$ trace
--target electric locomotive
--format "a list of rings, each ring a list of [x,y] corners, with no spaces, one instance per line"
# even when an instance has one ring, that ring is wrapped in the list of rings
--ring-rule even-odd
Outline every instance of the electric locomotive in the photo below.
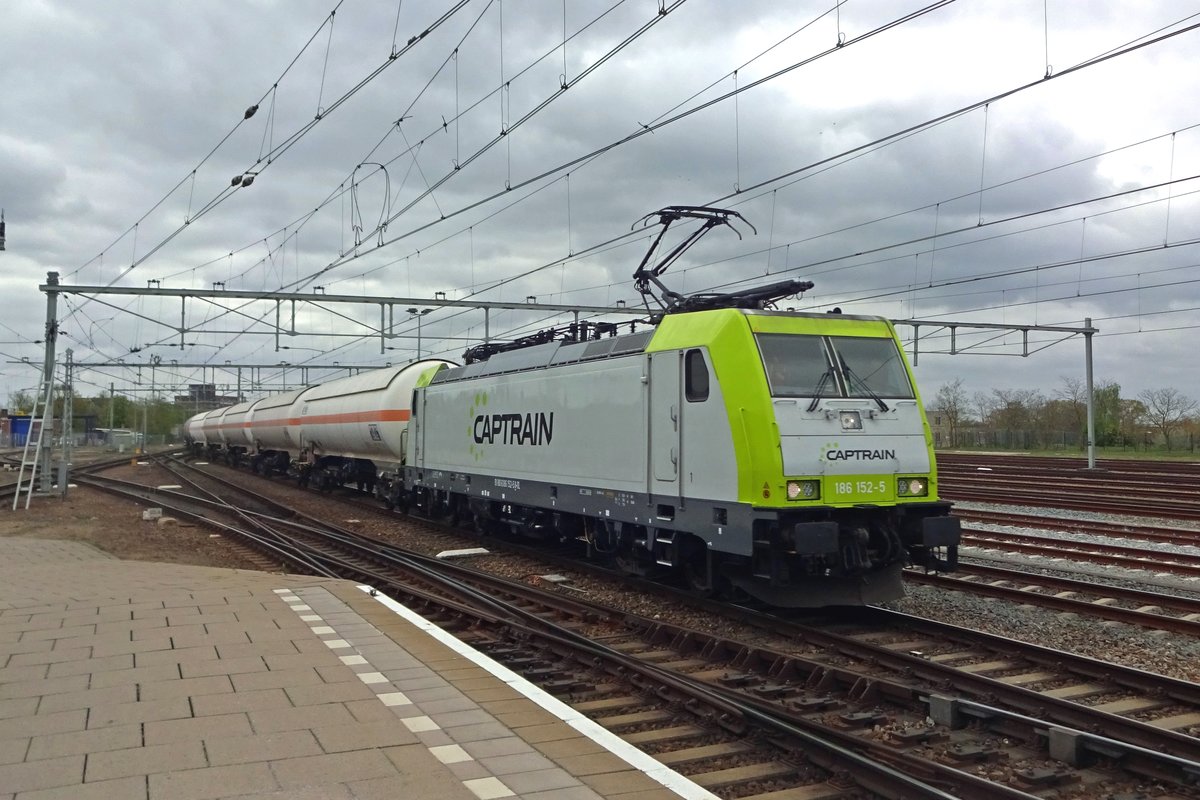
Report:
[[[877,317],[776,311],[774,302],[812,287],[810,282],[788,281],[740,292],[684,297],[665,288],[659,277],[698,236],[741,215],[720,208],[671,207],[655,214],[663,228],[633,277],[646,302],[651,328],[618,335],[615,324],[576,324],[511,342],[483,344],[465,352],[463,366],[420,362],[401,369],[409,397],[388,393],[397,430],[369,452],[349,447],[351,436],[365,442],[370,423],[353,415],[385,410],[362,400],[362,375],[303,391],[293,398],[285,428],[300,424],[306,397],[313,390],[337,405],[346,422],[335,442],[318,442],[320,428],[278,437],[277,450],[296,452],[303,471],[311,468],[309,448],[322,443],[321,458],[370,465],[375,492],[391,507],[475,525],[482,532],[581,542],[587,553],[640,576],[672,572],[700,593],[750,597],[781,608],[873,603],[900,597],[904,564],[945,571],[955,569],[961,525],[938,495],[932,437],[910,368],[891,322]],[[700,228],[651,267],[651,260],[672,222],[699,219]]]

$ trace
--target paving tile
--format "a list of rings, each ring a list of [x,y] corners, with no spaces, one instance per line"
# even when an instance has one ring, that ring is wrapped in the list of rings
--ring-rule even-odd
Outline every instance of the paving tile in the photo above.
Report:
[[[97,657],[103,657],[128,653],[139,655],[145,653],[167,650],[176,649],[170,637],[161,636],[143,640],[108,640],[98,641],[92,645],[92,656]]]
[[[534,753],[534,749],[520,737],[510,735],[506,737],[463,743],[462,748],[476,758],[482,759],[491,757],[517,754]]]
[[[177,678],[170,680],[163,680],[142,685],[140,696],[144,700],[159,700],[174,697],[193,697],[205,695],[226,693],[234,691],[230,676],[225,675],[215,675],[206,677],[188,678]]]
[[[293,730],[257,734],[249,736],[219,737],[207,740],[206,745],[209,761],[212,766],[272,761],[318,755],[323,751],[311,730]]]
[[[294,705],[315,705],[321,703],[343,703],[349,700],[370,700],[377,696],[363,681],[351,679],[329,684],[310,684],[302,686],[288,686],[283,690]]]
[[[188,741],[93,753],[88,755],[85,778],[89,782],[136,776],[145,776],[150,774],[202,768],[208,765],[204,743],[197,739]]]
[[[19,794],[21,800],[113,800],[118,797],[122,800],[144,800],[148,797],[145,777],[138,776],[78,785],[32,791]]]
[[[528,711],[505,713],[495,715],[496,719],[503,724],[514,729],[521,729],[559,723],[559,718],[554,715],[542,710],[535,708]]]
[[[535,744],[551,741],[577,738],[579,733],[562,722],[558,721],[548,724],[525,727],[520,730],[520,735],[525,741]]]
[[[574,738],[541,742],[536,745],[537,750],[549,757],[556,760],[577,756],[610,752],[605,748],[593,740],[584,736],[578,736]]]
[[[515,793],[520,794],[561,789],[580,785],[580,781],[560,768],[548,768],[550,769],[505,774],[502,779]]]
[[[430,753],[442,763],[449,764],[471,761],[475,759],[460,745],[453,744],[433,747],[429,748]]]
[[[39,704],[38,713],[42,714],[136,701],[138,692],[136,685],[123,685],[99,689],[46,695]],[[85,678],[89,676],[79,676]]]
[[[414,703],[422,703],[428,701],[434,700],[457,699],[466,696],[454,687],[448,685],[443,687],[427,689],[416,689],[412,690],[404,689],[404,694],[408,696]]]
[[[180,668],[183,678],[194,678],[221,675],[228,675],[267,671],[267,666],[263,658],[256,656],[247,656],[238,658],[225,658],[181,663]]]
[[[466,781],[463,784],[480,800],[492,800],[500,798],[511,797],[516,794],[496,777],[489,777]]]
[[[348,701],[343,704],[356,720],[363,723],[372,722],[393,721],[398,719],[393,707],[387,706],[375,699],[371,700],[362,700]]]
[[[148,722],[144,725],[146,745],[153,745],[192,740],[197,740],[233,736],[249,736],[255,731],[251,728],[247,714],[234,714]]]
[[[337,783],[392,776],[396,775],[396,768],[382,750],[372,749],[275,761],[271,763],[271,767],[279,782],[281,788],[305,787],[323,783]]]
[[[399,723],[394,719],[384,721],[365,723],[355,721],[349,724],[337,725],[313,726],[312,731],[326,753],[395,746],[416,743],[419,739],[405,726]]]
[[[523,793],[522,800],[606,800],[590,788],[585,786],[577,786],[556,789],[546,792]],[[666,796],[659,800],[678,800],[678,795],[670,791]],[[615,800],[625,800],[626,795],[621,795]]]
[[[456,777],[465,783],[472,780],[489,777],[493,775],[484,764],[474,760],[446,764],[446,768]]]
[[[213,767],[153,774],[149,776],[149,800],[210,800],[255,792],[273,792],[281,788],[268,765],[263,763]]]
[[[117,671],[131,669],[135,666],[133,654],[124,654],[103,658],[91,658],[84,660],[60,662],[49,665],[47,676],[53,678],[81,674],[97,674],[113,670]]]
[[[579,776],[580,781],[589,786],[602,795],[606,797],[641,791],[659,790],[663,787],[643,773],[630,769],[625,771]]]
[[[25,759],[29,746],[31,740],[24,738],[8,739],[0,740],[0,765],[19,763]]]
[[[51,713],[40,713],[33,716],[13,718],[0,721],[0,740],[15,738],[28,738],[33,736],[85,730],[87,722],[87,710],[83,708]]]
[[[74,638],[84,636],[96,635],[96,625],[79,625],[68,627],[62,627],[58,625],[25,631],[19,641],[33,641],[47,639],[54,640]]]
[[[466,725],[483,725],[496,723],[497,719],[485,711],[478,709],[448,712],[437,715],[437,722],[444,728],[453,728]],[[422,705],[422,710],[426,710]]]
[[[54,648],[54,642],[45,640],[5,644],[4,649],[9,655],[7,666],[14,666],[62,661],[78,660],[82,657],[86,659],[91,656],[91,648],[73,648],[51,652]],[[82,652],[82,656],[74,654]]]
[[[451,712],[473,711],[479,708],[473,701],[468,698],[454,698],[443,700],[426,701],[421,704],[422,710],[431,715],[445,714]]]
[[[497,739],[511,736],[511,730],[498,723],[459,726],[446,729],[448,735],[458,743],[464,743],[492,739]]]
[[[31,761],[78,754],[85,754],[140,746],[142,742],[141,724],[127,724],[100,729],[59,733],[33,737],[27,757]]]
[[[62,676],[50,676],[49,672],[52,666],[48,664],[33,664],[21,666],[13,666],[0,669],[0,684],[15,683],[30,683],[70,676],[69,674]],[[79,662],[68,662],[74,664]]]
[[[621,771],[631,769],[629,764],[614,754],[606,751],[606,752],[564,756],[554,759],[560,766],[572,775],[579,776]]]
[[[270,688],[286,688],[298,686],[323,684],[322,679],[315,669],[309,668],[299,668],[255,673],[249,673],[229,676],[235,691],[239,692]]]
[[[192,711],[187,698],[171,698],[166,700],[133,702],[97,705],[87,710],[87,726],[89,730],[106,728],[119,725],[171,719],[187,718],[192,716]]]
[[[194,663],[198,661],[218,658],[218,651],[216,647],[209,645],[186,648],[171,648],[146,652],[137,652],[132,654],[136,666],[148,666],[152,664],[171,664]]]
[[[267,660],[268,665],[272,670],[277,668],[271,664],[270,657],[275,656],[297,655],[299,651],[291,642],[283,641],[262,642],[264,643],[250,642],[231,644],[221,644],[214,648],[220,658],[237,658],[249,656],[260,655]]]
[[[121,670],[112,670],[92,674],[90,688],[94,690],[115,686],[133,684],[149,684],[167,681],[177,681],[180,677],[178,665],[170,664],[157,664],[147,666],[137,667]]]
[[[192,711],[196,717],[279,708],[290,708],[294,706],[283,689],[275,688],[251,691],[198,696],[190,699]]]
[[[12,718],[35,714],[40,701],[40,697],[27,697],[7,700],[0,700],[0,721]]]
[[[254,731],[261,733],[279,731],[315,728],[319,726],[341,725],[353,723],[354,719],[345,706],[337,702],[319,705],[250,711],[248,716]]]
[[[516,754],[489,756],[480,758],[481,763],[494,775],[502,776],[516,772],[531,772],[554,769],[558,766],[554,762],[542,755],[535,753],[518,753]]]
[[[82,783],[83,778],[84,756],[80,755],[69,756],[0,766],[0,785],[3,791],[17,793],[66,786],[75,786]]]
[[[63,677],[51,679],[41,678],[24,680],[5,683],[0,683],[0,699],[11,699],[36,696],[53,695],[61,693],[82,691],[87,689],[89,682],[89,675],[70,675]]]

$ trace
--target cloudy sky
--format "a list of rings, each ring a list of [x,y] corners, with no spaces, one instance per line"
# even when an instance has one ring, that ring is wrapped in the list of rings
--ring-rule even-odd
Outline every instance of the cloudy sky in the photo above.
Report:
[[[0,200],[7,222],[7,248],[0,257],[0,399],[37,383],[37,370],[11,361],[40,362],[46,271],[57,270],[68,285],[240,290],[511,301],[601,305],[638,302],[630,278],[654,229],[630,231],[637,219],[666,205],[714,205],[736,210],[758,230],[714,230],[665,275],[668,286],[688,293],[790,278],[813,280],[817,288],[781,306],[927,320],[1071,326],[1094,320],[1096,379],[1118,381],[1126,397],[1148,388],[1175,387],[1200,400],[1194,341],[1200,328],[1200,58],[1200,3],[1020,0],[1004,3],[834,0],[730,3],[714,0],[533,1],[266,0],[178,4],[133,0],[104,3],[17,0],[4,3],[0,28]],[[418,326],[399,308],[381,354],[378,306],[298,305],[294,334],[275,340],[274,305],[188,300],[181,335],[179,298],[66,295],[60,307],[62,339],[80,361],[161,362],[154,375],[160,392],[204,379],[232,385],[233,373],[171,364],[294,365],[244,372],[244,387],[296,385],[299,364],[385,364],[415,357]],[[927,398],[959,376],[970,393],[998,388],[1039,389],[1048,396],[1083,373],[1083,340],[1056,333],[957,332],[955,356],[944,328],[921,328],[918,376]],[[426,306],[420,333],[421,353],[456,358],[485,332],[482,313]],[[78,375],[82,394],[144,389],[148,371],[95,368]],[[490,315],[491,335],[508,338],[566,319],[513,310]]]

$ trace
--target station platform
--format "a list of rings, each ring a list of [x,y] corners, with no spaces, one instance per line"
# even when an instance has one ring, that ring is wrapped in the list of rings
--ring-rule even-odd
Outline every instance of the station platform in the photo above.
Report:
[[[0,537],[0,800],[213,800],[221,798],[490,800],[511,797],[533,800],[657,800],[716,797],[398,604],[351,582],[248,571],[117,560],[81,542]]]

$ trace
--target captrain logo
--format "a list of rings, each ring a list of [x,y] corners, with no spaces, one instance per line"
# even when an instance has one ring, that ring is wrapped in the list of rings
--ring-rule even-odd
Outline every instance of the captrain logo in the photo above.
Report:
[[[892,460],[896,458],[896,450],[888,449],[869,449],[865,448],[853,449],[841,449],[837,442],[824,444],[821,449],[820,461],[865,461]]]
[[[484,446],[493,444],[538,446],[551,444],[554,431],[554,412],[487,412],[488,396],[486,392],[476,394],[468,410],[468,416],[471,421],[468,428],[470,439],[469,451],[477,462],[484,454]]]

